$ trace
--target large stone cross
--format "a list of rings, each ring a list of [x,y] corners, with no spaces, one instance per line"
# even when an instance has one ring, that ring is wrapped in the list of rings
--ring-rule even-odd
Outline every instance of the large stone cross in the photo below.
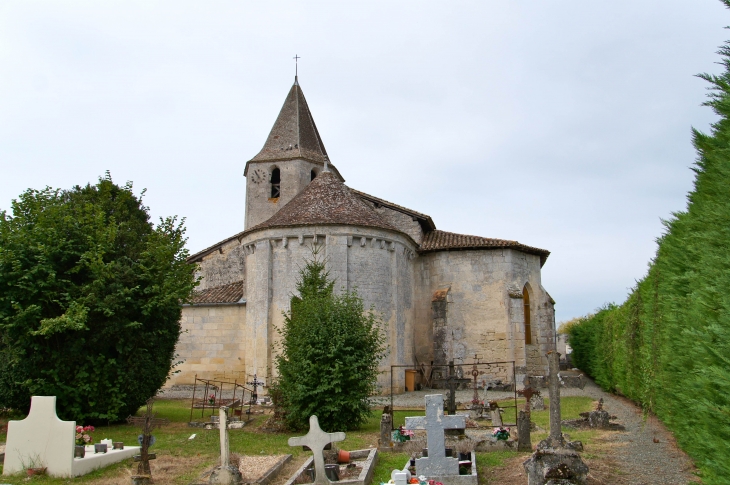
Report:
[[[426,429],[427,435],[428,457],[416,459],[416,475],[424,475],[428,477],[441,477],[451,475],[459,475],[458,459],[445,456],[445,442],[444,429],[464,429],[466,424],[464,416],[454,415],[444,416],[442,394],[425,396],[426,408],[426,416],[406,418],[405,428],[410,430],[419,429]]]
[[[313,414],[310,418],[310,429],[306,436],[289,438],[288,442],[289,446],[306,446],[312,449],[315,467],[315,477],[314,484],[323,485],[329,485],[330,481],[325,474],[325,466],[323,452],[326,445],[333,442],[337,442],[345,440],[346,436],[344,432],[327,433],[322,430],[319,425],[317,416]]]

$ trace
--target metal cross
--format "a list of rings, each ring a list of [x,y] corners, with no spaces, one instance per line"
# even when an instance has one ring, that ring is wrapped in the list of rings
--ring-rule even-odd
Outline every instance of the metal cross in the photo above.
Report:
[[[298,74],[298,59],[301,58],[301,57],[295,54],[294,58],[293,58],[295,61],[295,78]]]
[[[140,443],[141,447],[140,454],[133,457],[135,462],[139,462],[137,470],[137,474],[142,475],[151,475],[149,460],[156,459],[156,454],[148,452],[150,446],[154,445],[154,438],[151,433],[152,429],[169,423],[169,419],[156,418],[152,413],[152,407],[155,399],[151,398],[147,401],[146,411],[144,416],[138,417],[129,416],[126,421],[130,424],[142,425],[142,433]]]
[[[256,404],[257,398],[257,387],[264,384],[264,382],[257,379],[257,374],[254,374],[254,378],[253,381],[247,382],[247,384],[252,385],[253,389],[251,398],[250,403],[252,404]]]

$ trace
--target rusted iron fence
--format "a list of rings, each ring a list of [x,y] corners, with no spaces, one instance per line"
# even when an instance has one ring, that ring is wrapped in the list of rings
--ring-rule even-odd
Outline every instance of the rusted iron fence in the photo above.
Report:
[[[452,414],[456,411],[455,391],[469,389],[473,391],[471,405],[479,405],[488,406],[488,402],[481,403],[478,393],[481,388],[482,392],[492,390],[512,393],[512,404],[498,405],[502,409],[510,409],[514,411],[514,423],[503,423],[510,426],[516,426],[518,413],[517,402],[516,369],[514,361],[486,362],[476,361],[468,363],[436,365],[416,364],[402,364],[390,366],[390,408],[394,410],[394,394],[403,390],[407,392],[416,390],[415,382],[411,383],[413,388],[408,389],[406,371],[419,376],[420,390],[434,390],[449,391],[449,398],[445,403],[445,410]],[[424,408],[414,409],[405,409],[399,408],[399,410],[421,410]]]
[[[250,418],[254,395],[254,391],[236,380],[231,381],[222,379],[210,379],[198,378],[196,374],[195,378],[191,402],[190,419],[192,423],[194,414],[199,408],[200,412],[200,417],[205,418],[206,408],[212,417],[214,412],[222,406],[228,407],[231,411],[232,416],[239,417],[242,421],[244,414]],[[244,412],[244,405],[248,405],[248,409]],[[248,393],[248,399],[245,398]]]

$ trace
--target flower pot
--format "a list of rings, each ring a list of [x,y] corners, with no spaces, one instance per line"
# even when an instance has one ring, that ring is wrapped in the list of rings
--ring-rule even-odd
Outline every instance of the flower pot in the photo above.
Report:
[[[45,474],[46,470],[46,467],[36,467],[34,468],[30,468],[26,469],[27,475],[30,476],[41,475]]]
[[[124,448],[123,442],[113,442],[113,449],[118,450],[123,450]]]
[[[84,458],[85,456],[85,446],[81,445],[76,445],[74,451],[74,458]]]
[[[94,453],[106,453],[107,451],[107,444],[94,444]]]
[[[338,457],[337,459],[338,463],[349,463],[350,459],[350,451],[340,450],[338,452]]]
[[[422,457],[428,457],[428,448],[423,448],[422,451]]]
[[[445,456],[448,457],[453,457],[453,449],[449,448],[445,448]]]
[[[471,453],[469,452],[459,452],[459,456],[458,458],[460,462],[462,461],[466,461],[471,460]]]

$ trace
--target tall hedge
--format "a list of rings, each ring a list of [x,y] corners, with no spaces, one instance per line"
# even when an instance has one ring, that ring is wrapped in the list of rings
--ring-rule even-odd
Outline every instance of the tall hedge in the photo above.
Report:
[[[700,74],[712,87],[707,104],[721,118],[712,125],[709,135],[693,131],[693,141],[698,153],[693,190],[689,193],[687,209],[665,222],[666,230],[659,242],[657,253],[645,278],[640,281],[622,305],[604,307],[572,328],[569,341],[574,350],[574,363],[594,377],[604,389],[622,393],[657,415],[674,433],[679,443],[696,461],[703,473],[704,484],[730,483],[730,42],[719,49],[725,71],[720,75]],[[723,1],[730,8],[730,0]]]
[[[31,395],[56,395],[58,416],[88,424],[120,420],[133,413],[163,385],[169,374],[180,329],[181,302],[188,298],[195,284],[194,267],[186,262],[184,227],[173,218],[166,218],[155,225],[150,222],[148,210],[132,191],[131,184],[119,187],[107,176],[94,185],[63,190],[28,190],[12,203],[12,213],[0,211],[0,406],[28,411]]]

